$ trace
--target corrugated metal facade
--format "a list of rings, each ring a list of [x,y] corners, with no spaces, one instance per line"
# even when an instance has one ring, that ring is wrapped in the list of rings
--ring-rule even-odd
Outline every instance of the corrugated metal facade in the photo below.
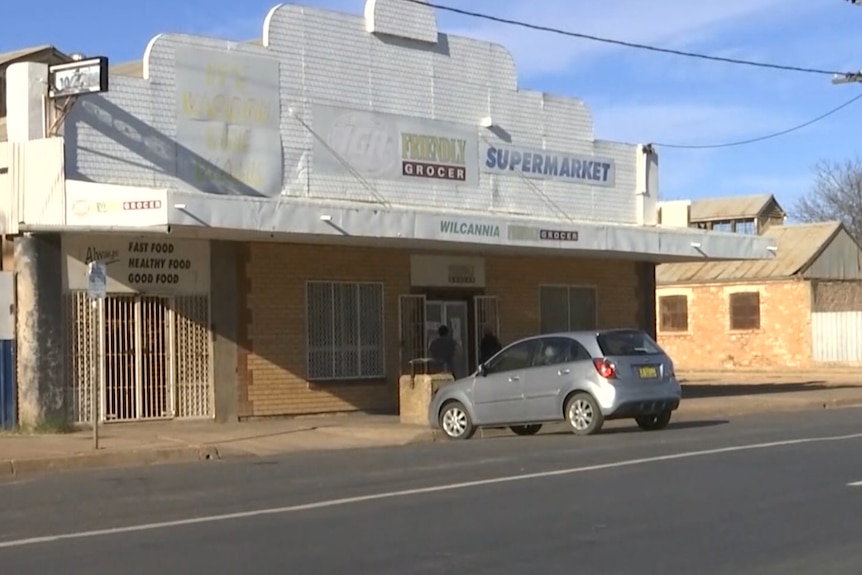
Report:
[[[816,312],[812,314],[812,333],[813,361],[820,363],[829,363],[850,365],[862,364],[862,312],[849,312]]]
[[[475,39],[435,33],[436,44],[370,34],[364,17],[284,3],[269,14],[264,32],[266,47],[179,34],[162,34],[149,46],[146,64],[148,79],[113,75],[110,92],[86,98],[89,113],[79,101],[66,120],[64,136],[75,156],[67,161],[71,178],[123,185],[159,187],[196,192],[196,188],[106,134],[108,122],[140,125],[143,142],[158,138],[167,159],[176,157],[177,119],[177,53],[190,47],[279,60],[284,179],[283,196],[378,203],[380,198],[397,207],[442,209],[468,214],[493,212],[559,219],[559,212],[577,215],[578,220],[637,225],[640,219],[637,190],[637,146],[595,139],[591,112],[582,100],[519,89],[513,56],[502,46]],[[477,186],[423,181],[421,185],[373,178],[367,186],[355,178],[325,174],[312,149],[325,120],[314,117],[313,104],[455,124],[475,130],[478,137],[491,138],[491,132],[478,125],[486,116],[507,133],[512,146],[563,151],[567,154],[607,157],[615,163],[615,186],[605,188],[579,183],[500,176],[482,171]],[[403,11],[408,3],[376,2]],[[412,26],[408,18],[394,23],[406,29]],[[135,64],[121,68],[135,76]]]

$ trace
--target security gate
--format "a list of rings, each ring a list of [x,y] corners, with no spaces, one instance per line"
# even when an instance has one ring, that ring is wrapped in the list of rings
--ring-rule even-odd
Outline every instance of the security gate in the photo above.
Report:
[[[107,297],[104,303],[104,391],[104,407],[103,416],[106,421],[122,421],[165,418],[170,417],[172,398],[169,372],[170,362],[168,341],[171,337],[170,326],[167,321],[169,302],[166,297]]]
[[[67,324],[69,328],[69,382],[67,390],[67,403],[72,411],[72,420],[86,423],[91,417],[89,396],[92,384],[99,386],[100,418],[104,421],[132,421],[167,418],[211,417],[213,413],[209,318],[209,304],[207,296],[183,296],[171,297],[111,295],[105,299],[94,314],[86,293],[71,293],[67,300]],[[101,343],[98,336],[100,328],[102,332]]]
[[[399,295],[399,334],[401,373],[411,373],[409,362],[415,359],[427,357],[425,332],[426,324],[426,303],[424,295]]]

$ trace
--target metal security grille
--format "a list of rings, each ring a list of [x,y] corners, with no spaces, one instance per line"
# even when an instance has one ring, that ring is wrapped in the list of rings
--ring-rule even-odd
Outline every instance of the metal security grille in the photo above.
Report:
[[[138,321],[136,314],[136,297],[107,297],[103,303],[104,347],[103,353],[104,385],[103,416],[106,421],[138,420],[138,394],[137,375],[140,345],[137,331]]]
[[[137,403],[139,419],[154,419],[172,417],[172,388],[169,370],[171,358],[168,342],[172,335],[173,324],[170,320],[170,303],[167,298],[155,297],[140,297],[137,303],[139,317],[140,351],[139,358],[140,368]]]
[[[209,325],[209,298],[205,296],[182,296],[175,299],[176,337],[176,358],[177,418],[200,418],[213,416],[213,403],[211,361],[211,341]]]
[[[375,283],[309,282],[307,286],[307,360],[308,380],[357,379],[376,378],[385,376],[383,313],[383,285]]]
[[[423,358],[427,356],[426,350],[427,346],[425,330],[426,326],[426,300],[424,295],[400,295],[399,300],[399,333],[401,373],[410,373],[409,362],[414,359]]]
[[[586,330],[597,329],[597,291],[595,287],[587,286],[540,286],[540,333],[550,333],[574,330]]]
[[[475,327],[474,331],[475,337],[474,341],[476,358],[480,358],[480,344],[486,332],[489,331],[501,340],[498,306],[498,301],[496,296],[474,296],[474,323]]]
[[[76,422],[89,422],[91,417],[90,394],[93,384],[100,387],[100,419],[107,421],[126,421],[180,417],[207,417],[213,414],[209,327],[209,301],[207,296],[185,296],[176,298],[144,296],[109,296],[101,304],[98,314],[93,313],[87,293],[71,293],[66,297],[67,353],[67,404],[71,412],[69,418]],[[99,326],[103,329],[102,347],[97,354]],[[97,356],[101,371],[99,378],[95,366]]]
[[[95,378],[95,349],[98,344],[96,325],[96,316],[92,310],[90,300],[85,292],[73,292],[65,295],[64,300],[67,349],[66,358],[67,377],[66,382],[66,404],[70,421],[78,423],[88,422],[92,420],[91,402],[91,391]]]

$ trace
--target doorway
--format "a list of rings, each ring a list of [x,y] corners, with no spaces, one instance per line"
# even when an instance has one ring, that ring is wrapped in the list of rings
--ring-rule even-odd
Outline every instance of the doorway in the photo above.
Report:
[[[426,339],[429,343],[438,336],[437,331],[441,325],[445,325],[449,328],[451,336],[459,344],[459,351],[455,359],[454,371],[456,377],[463,377],[469,374],[470,356],[469,341],[468,306],[466,301],[453,301],[427,300],[426,305],[426,317],[425,321]]]
[[[459,376],[467,376],[475,370],[479,355],[479,343],[486,328],[500,337],[500,322],[497,296],[475,295],[461,300],[447,299],[437,296],[433,299],[427,299],[424,294],[399,295],[399,330],[401,373],[411,373],[409,364],[411,360],[427,357],[429,344],[437,335],[437,330],[440,325],[448,325],[455,339],[461,344],[461,351],[456,368]]]
[[[115,296],[104,299],[104,420],[109,421],[127,421],[170,417],[172,413],[172,401],[169,368],[171,335],[168,320],[169,302],[167,298],[140,296]]]

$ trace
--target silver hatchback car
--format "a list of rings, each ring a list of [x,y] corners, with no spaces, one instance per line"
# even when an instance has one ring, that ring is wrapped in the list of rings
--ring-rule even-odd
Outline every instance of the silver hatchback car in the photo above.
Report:
[[[541,429],[543,423],[566,421],[576,435],[590,435],[599,432],[605,420],[633,418],[643,430],[658,430],[667,426],[681,399],[681,387],[676,377],[672,360],[646,332],[634,328],[547,334],[526,338],[507,346],[478,368],[476,373],[439,388],[429,407],[429,421],[432,427],[440,429],[449,439],[469,439],[479,427],[508,427],[518,435],[533,435]]]

